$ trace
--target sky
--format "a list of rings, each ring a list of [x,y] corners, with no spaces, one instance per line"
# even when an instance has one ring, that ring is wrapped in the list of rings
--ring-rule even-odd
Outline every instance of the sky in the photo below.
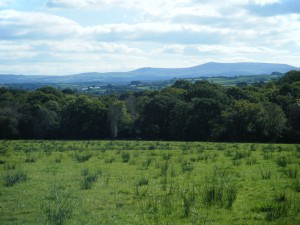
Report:
[[[154,67],[173,68],[193,66],[209,62],[253,62],[282,63],[300,67],[300,0],[168,0],[0,0],[0,74],[63,75],[87,72],[129,71],[142,67]]]

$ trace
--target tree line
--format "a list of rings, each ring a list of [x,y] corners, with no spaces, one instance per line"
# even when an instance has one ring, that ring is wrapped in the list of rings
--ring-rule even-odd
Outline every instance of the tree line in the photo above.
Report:
[[[76,93],[69,89],[59,90],[49,86],[30,91],[0,88],[0,139],[132,139],[155,140],[202,141],[270,142],[299,142],[300,138],[300,71],[290,71],[278,80],[250,85],[240,85],[233,87],[227,87],[205,81],[197,81],[193,83],[183,80],[178,80],[171,86],[158,91],[128,92],[118,95],[94,96]]]

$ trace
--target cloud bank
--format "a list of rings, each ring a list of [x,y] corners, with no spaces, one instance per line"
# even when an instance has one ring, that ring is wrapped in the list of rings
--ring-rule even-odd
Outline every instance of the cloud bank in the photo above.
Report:
[[[59,75],[92,71],[124,71],[146,66],[161,67],[178,67],[191,66],[211,61],[225,62],[250,61],[285,63],[300,66],[300,2],[295,0],[230,0],[226,1],[212,0],[175,0],[146,0],[142,1],[134,0],[123,1],[119,0],[49,0],[45,3],[41,0],[27,2],[31,6],[0,0],[0,73],[45,74]]]

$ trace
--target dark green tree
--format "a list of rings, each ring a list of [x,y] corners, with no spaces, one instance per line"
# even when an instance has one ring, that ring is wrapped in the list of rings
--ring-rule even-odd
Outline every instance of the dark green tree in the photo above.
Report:
[[[94,98],[89,97],[82,95],[68,101],[66,106],[63,110],[62,115],[62,129],[63,135],[67,138],[79,138],[83,139],[88,138],[104,138],[108,137],[107,118],[107,110],[100,101]]]
[[[110,137],[115,138],[120,134],[118,133],[123,133],[125,137],[127,132],[128,133],[131,127],[132,121],[132,119],[127,111],[125,104],[125,102],[119,101],[115,101],[109,106],[108,113],[108,120],[110,132]]]
[[[230,107],[223,113],[224,129],[225,139],[232,141],[258,141],[262,134],[262,127],[264,112],[262,105],[257,103],[252,103],[246,100],[239,100],[234,102],[234,104]]]
[[[273,103],[265,103],[263,107],[263,115],[262,119],[263,123],[262,122],[263,128],[263,135],[264,133],[263,141],[270,141],[274,142],[280,139],[286,127],[287,120],[285,115],[282,109],[277,105]]]

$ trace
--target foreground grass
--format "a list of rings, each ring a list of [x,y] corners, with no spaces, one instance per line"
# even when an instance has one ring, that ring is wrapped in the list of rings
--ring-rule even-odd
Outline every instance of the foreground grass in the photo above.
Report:
[[[163,142],[120,141],[0,141],[0,170],[1,174],[0,193],[0,224],[193,224],[300,224],[300,183],[299,179],[300,145],[239,144]]]

